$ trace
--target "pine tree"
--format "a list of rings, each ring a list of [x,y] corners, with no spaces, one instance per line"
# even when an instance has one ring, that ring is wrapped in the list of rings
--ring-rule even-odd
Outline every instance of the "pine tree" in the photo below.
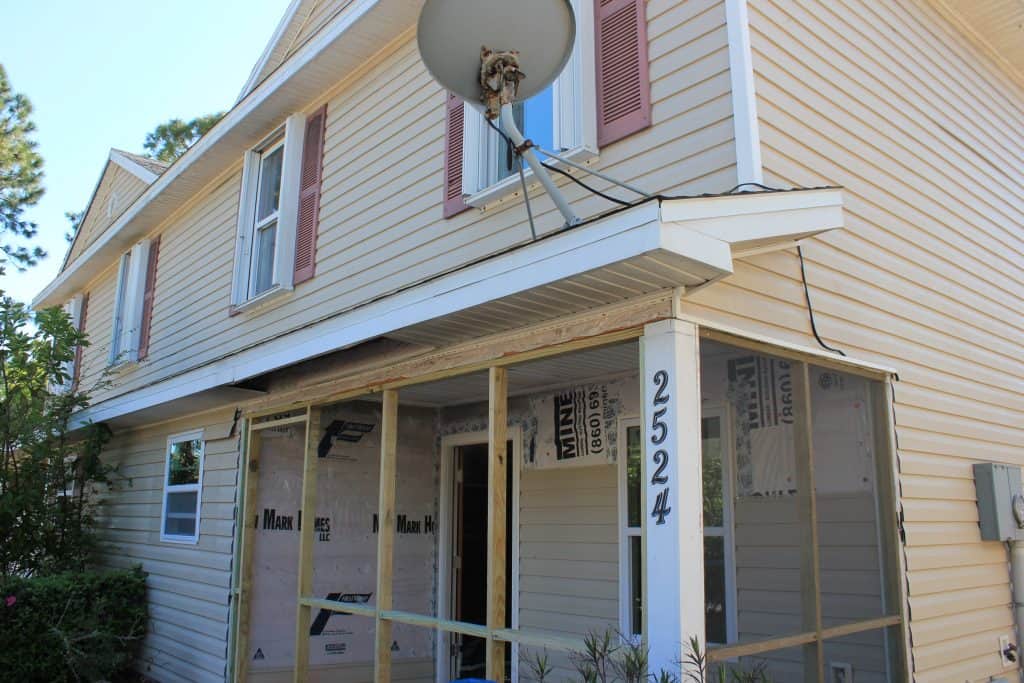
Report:
[[[223,112],[197,117],[187,122],[181,119],[175,118],[159,125],[151,132],[147,134],[143,147],[147,156],[168,163],[172,163],[179,157],[222,118]]]
[[[35,205],[43,195],[42,176],[42,159],[36,150],[37,144],[30,136],[36,129],[30,118],[32,111],[31,102],[23,95],[12,91],[4,66],[0,65],[0,249],[19,270],[23,270],[45,256],[45,252],[38,246],[30,248],[12,243],[14,239],[33,239],[37,232],[37,225],[22,216],[26,208]]]

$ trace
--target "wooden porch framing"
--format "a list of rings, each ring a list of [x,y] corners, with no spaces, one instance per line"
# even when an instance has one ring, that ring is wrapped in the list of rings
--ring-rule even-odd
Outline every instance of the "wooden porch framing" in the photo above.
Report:
[[[559,335],[508,354],[481,344],[459,364],[446,351],[433,355],[434,360],[416,359],[319,385],[300,402],[297,393],[283,398],[284,405],[257,404],[247,415],[242,493],[237,607],[233,671],[238,682],[246,679],[254,530],[248,522],[254,519],[263,428],[302,423],[306,428],[303,471],[302,510],[314,510],[320,405],[354,399],[379,392],[382,396],[378,555],[375,604],[342,603],[316,598],[312,591],[314,524],[304,525],[299,539],[295,682],[309,679],[309,628],[313,609],[373,618],[376,624],[375,681],[391,680],[391,626],[396,623],[485,639],[487,677],[500,681],[504,678],[504,650],[510,643],[566,651],[580,651],[582,640],[544,632],[505,627],[505,559],[509,544],[505,536],[505,493],[504,478],[507,470],[506,433],[509,365],[638,338],[645,332],[636,310],[623,317],[624,327],[604,318],[602,328],[593,334],[554,341]],[[391,598],[394,543],[394,509],[399,391],[403,387],[485,370],[488,374],[488,441],[489,479],[487,624],[480,625],[393,609]],[[803,562],[804,588],[814,593],[805,606],[803,632],[788,636],[709,648],[708,663],[800,646],[816,665],[806,680],[823,680],[823,641],[875,629],[887,629],[898,646],[889,656],[895,680],[902,680],[908,670],[903,557],[893,505],[881,505],[885,616],[829,628],[822,627],[817,586],[819,546],[814,522],[808,522]],[[813,480],[807,377],[808,362],[878,380],[871,397],[876,425],[876,457],[878,494],[882,500],[896,500],[896,454],[888,372],[873,365],[826,357],[702,327],[699,336],[793,360],[798,416],[806,410],[796,449],[804,484]],[[814,495],[801,497],[802,512],[814,520]],[[680,626],[692,631],[692,623]]]

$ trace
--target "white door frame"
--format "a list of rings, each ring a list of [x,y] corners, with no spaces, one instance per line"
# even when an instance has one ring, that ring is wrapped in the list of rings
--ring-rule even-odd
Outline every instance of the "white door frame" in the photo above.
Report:
[[[453,540],[451,536],[452,521],[454,458],[456,448],[463,446],[486,444],[488,440],[488,431],[477,431],[442,436],[441,443],[439,529],[437,587],[437,615],[439,619],[450,619],[451,550]],[[521,425],[508,425],[507,438],[513,443],[510,462],[512,478],[512,508],[510,548],[512,560],[511,603],[511,622],[513,630],[519,627],[519,589],[520,559],[519,536],[519,499],[523,441]],[[447,683],[451,680],[449,668],[449,633],[438,629],[436,636],[436,683]],[[513,643],[511,655],[512,683],[518,682],[518,643]]]

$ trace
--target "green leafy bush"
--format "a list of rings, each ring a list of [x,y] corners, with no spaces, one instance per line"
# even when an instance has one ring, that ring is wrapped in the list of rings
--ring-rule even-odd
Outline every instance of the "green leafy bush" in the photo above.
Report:
[[[78,572],[30,578],[9,578],[0,585],[0,682],[69,682],[110,680],[128,669],[136,657],[144,635],[147,618],[144,572],[139,567],[131,570]]]

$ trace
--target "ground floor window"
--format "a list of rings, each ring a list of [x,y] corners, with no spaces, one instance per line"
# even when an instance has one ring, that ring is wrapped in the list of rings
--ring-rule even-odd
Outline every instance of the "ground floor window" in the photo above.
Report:
[[[705,596],[705,628],[708,642],[724,644],[735,640],[735,568],[733,554],[731,489],[728,472],[732,469],[729,442],[724,438],[726,409],[721,406],[705,407],[701,422],[702,435]],[[642,432],[638,418],[624,421],[626,453],[622,466],[625,499],[622,536],[624,545],[622,562],[621,599],[624,606],[620,626],[625,634],[643,636],[642,473]]]
[[[198,542],[199,532],[204,444],[201,431],[171,436],[168,440],[165,474],[162,522],[161,529],[161,540],[180,542]]]

